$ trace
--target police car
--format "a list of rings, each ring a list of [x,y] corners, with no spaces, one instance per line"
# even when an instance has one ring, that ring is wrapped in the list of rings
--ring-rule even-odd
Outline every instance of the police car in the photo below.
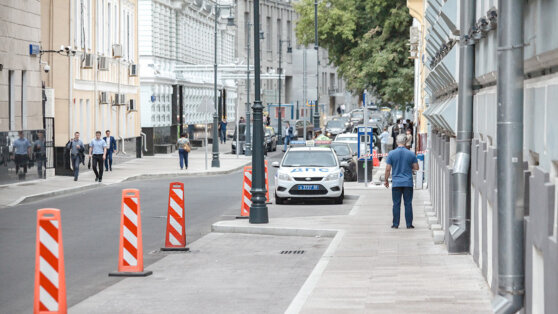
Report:
[[[325,198],[332,199],[338,204],[342,204],[344,197],[344,171],[334,151],[328,147],[291,147],[285,154],[281,162],[273,162],[272,166],[279,168],[275,177],[276,184],[275,191],[275,196],[276,204],[282,204],[288,199],[294,199]]]

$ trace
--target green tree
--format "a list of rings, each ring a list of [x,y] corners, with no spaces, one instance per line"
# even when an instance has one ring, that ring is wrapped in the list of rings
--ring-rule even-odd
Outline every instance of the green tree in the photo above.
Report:
[[[386,103],[397,104],[404,104],[412,101],[413,93],[413,62],[409,59],[408,38],[412,19],[406,6],[406,0],[325,0],[318,3],[318,23],[319,45],[328,50],[330,62],[338,68],[339,73],[346,81],[349,89],[356,93],[362,93],[366,88]],[[314,44],[314,0],[302,0],[295,5],[295,9],[300,17],[296,26],[297,41],[303,45]]]

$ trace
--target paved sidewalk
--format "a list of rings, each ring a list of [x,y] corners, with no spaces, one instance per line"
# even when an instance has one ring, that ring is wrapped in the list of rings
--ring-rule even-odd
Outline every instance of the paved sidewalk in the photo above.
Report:
[[[205,153],[204,148],[199,148],[189,153],[189,166],[187,170],[180,170],[178,153],[142,157],[138,159],[134,158],[124,162],[113,165],[113,172],[104,172],[102,184],[94,182],[95,176],[94,171],[88,171],[86,166],[81,166],[79,179],[76,183],[71,176],[51,176],[44,180],[36,180],[0,186],[0,208],[38,200],[53,196],[62,195],[136,179],[141,179],[172,176],[191,176],[225,174],[235,171],[251,163],[251,157],[240,156],[224,153],[220,153],[220,168],[211,168],[211,149],[209,148],[207,171],[205,167]],[[221,151],[230,152],[230,145],[220,145]]]
[[[491,313],[489,288],[470,255],[449,255],[444,246],[434,244],[427,226],[423,206],[428,197],[428,192],[415,189],[414,209],[416,229],[391,229],[391,192],[383,187],[353,190],[346,186],[346,194],[359,194],[360,198],[349,215],[302,218],[274,219],[268,225],[251,225],[244,221],[223,221],[214,225],[213,230],[217,232],[230,232],[279,235],[314,234],[324,236],[335,233],[332,243],[291,304],[287,312],[294,313]]]

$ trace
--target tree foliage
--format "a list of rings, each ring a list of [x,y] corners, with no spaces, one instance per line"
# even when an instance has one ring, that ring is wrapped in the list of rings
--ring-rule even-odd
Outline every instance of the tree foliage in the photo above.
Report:
[[[325,0],[318,3],[318,23],[319,45],[328,50],[330,62],[337,66],[340,75],[342,75],[351,91],[359,93],[366,89],[372,92],[384,102],[395,104],[404,104],[412,101],[413,89],[413,62],[409,59],[408,38],[412,19],[406,6],[406,0]],[[306,45],[314,43],[314,0],[302,0],[295,5],[295,9],[300,17],[296,27],[297,38],[299,43]]]

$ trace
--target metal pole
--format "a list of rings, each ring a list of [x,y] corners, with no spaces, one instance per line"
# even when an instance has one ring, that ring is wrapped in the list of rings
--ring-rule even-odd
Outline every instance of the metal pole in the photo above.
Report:
[[[246,20],[246,42],[247,64],[247,79],[246,88],[247,92],[246,111],[245,146],[245,156],[252,156],[251,141],[251,131],[250,133],[251,125],[251,119],[250,96],[250,25],[249,20]],[[239,148],[237,145],[237,151]],[[237,129],[238,134],[239,129]]]
[[[282,135],[282,122],[281,101],[281,96],[282,82],[281,78],[282,72],[282,46],[283,40],[279,39],[279,67],[278,71],[279,76],[278,81],[278,102],[279,102],[278,106],[279,110],[278,117],[278,144],[282,145],[283,144]]]
[[[367,92],[366,89],[363,93],[363,118],[365,133],[364,140],[365,138],[364,145],[365,143],[364,156],[365,156],[364,163],[364,179],[365,187],[368,187],[368,159],[369,157],[367,155],[369,154],[368,147],[369,149],[368,140],[368,120],[367,115],[366,98]]]
[[[303,98],[304,102],[303,107],[303,112],[304,116],[303,123],[303,139],[306,140],[307,130],[307,123],[308,119],[307,112],[308,107],[307,86],[307,51],[306,46],[303,50]]]
[[[220,168],[219,153],[219,146],[218,123],[218,107],[217,84],[217,29],[217,23],[219,15],[219,8],[217,4],[215,4],[214,33],[214,103],[215,111],[213,117],[213,130],[212,153],[212,167]]]
[[[320,66],[319,57],[318,34],[318,0],[315,0],[314,3],[315,30],[315,45],[314,49],[316,50],[316,92],[316,100],[314,112],[314,128],[320,128],[319,103],[319,97],[320,99],[319,92],[320,94],[319,87],[319,64]]]
[[[497,134],[498,141],[497,153],[498,197],[498,295],[493,302],[493,310],[497,313],[515,313],[523,308],[525,289],[524,276],[525,268],[524,217],[525,213],[524,199],[523,138],[524,82],[524,28],[523,11],[524,1],[520,0],[510,1],[499,0],[498,5],[498,41]]]
[[[254,20],[254,53],[255,83],[255,97],[253,109],[254,122],[253,129],[254,143],[255,143],[252,156],[252,187],[251,191],[252,197],[252,203],[250,209],[250,214],[249,223],[269,223],[268,210],[266,203],[266,196],[264,159],[263,144],[264,139],[263,128],[263,108],[260,96],[261,91],[260,72],[260,50],[259,31],[260,27],[259,20],[259,0],[254,0],[253,4]]]
[[[470,162],[473,119],[473,82],[475,75],[475,52],[474,41],[466,35],[462,35],[460,40],[459,81],[458,107],[456,141],[456,159],[451,177],[453,190],[452,205],[450,208],[449,224],[451,225],[448,229],[449,236],[447,240],[448,251],[452,253],[465,252],[469,250],[470,243],[467,219],[470,211],[468,204],[470,192],[469,174]],[[460,16],[461,24],[460,28],[467,34],[470,29],[476,24],[475,16],[476,1],[466,0],[462,0]]]
[[[205,170],[208,170],[208,124],[206,120],[205,127]],[[205,109],[206,117],[207,119],[208,107],[208,101],[205,101]]]

